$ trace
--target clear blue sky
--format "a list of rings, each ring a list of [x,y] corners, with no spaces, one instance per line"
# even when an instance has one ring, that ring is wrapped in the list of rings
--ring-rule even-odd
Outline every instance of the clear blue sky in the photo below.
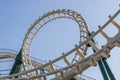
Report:
[[[108,20],[108,15],[113,15],[119,8],[120,0],[75,0],[77,1],[71,0],[45,0],[0,0],[0,48],[6,48],[13,49],[19,51],[21,47],[24,36],[32,23],[40,16],[41,16],[49,11],[56,9],[70,9],[75,11],[81,14],[84,18],[87,23],[88,27],[90,31],[95,31],[99,28],[96,26],[104,24],[104,22]],[[62,19],[64,20],[57,20],[47,24],[39,33],[35,38],[35,41],[34,39],[31,52],[31,56],[37,57],[37,58],[46,60],[53,59],[56,57],[60,56],[63,51],[64,53],[66,49],[70,49],[76,44],[79,42],[79,31],[76,23],[73,21],[66,19]],[[120,55],[118,51],[120,50],[117,48],[116,48],[110,52],[112,53],[111,57],[107,60],[117,80],[120,80],[120,75],[119,77],[120,71],[119,69],[120,63],[118,63]],[[90,68],[83,73],[87,75],[97,79],[98,80],[102,80],[102,76],[101,75],[98,67],[92,67]],[[99,44],[104,43],[98,36],[96,39]]]

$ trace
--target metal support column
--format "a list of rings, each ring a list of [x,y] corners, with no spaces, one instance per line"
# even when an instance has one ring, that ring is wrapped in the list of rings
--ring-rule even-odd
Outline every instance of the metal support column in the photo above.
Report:
[[[104,57],[103,59],[102,57],[102,59],[98,61],[98,64],[101,71],[102,75],[104,79],[105,80],[116,80],[107,62]],[[92,40],[95,45],[97,44],[95,42],[93,38]],[[96,53],[95,49],[92,48],[94,53],[95,51]],[[91,47],[89,43],[87,46],[90,47]],[[91,36],[90,32],[89,35],[90,36]]]
[[[102,60],[104,64],[109,76],[111,80],[116,80],[108,64],[105,58],[102,59]]]
[[[105,80],[109,80],[109,78],[108,74],[106,70],[103,62],[102,59],[98,61],[98,64],[101,71],[102,75],[104,79]]]
[[[14,65],[13,66],[9,74],[14,74],[20,72],[22,61],[22,48],[17,55],[15,59]]]

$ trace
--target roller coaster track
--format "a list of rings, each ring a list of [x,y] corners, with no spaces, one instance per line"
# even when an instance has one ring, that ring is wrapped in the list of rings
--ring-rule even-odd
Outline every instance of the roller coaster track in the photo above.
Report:
[[[119,47],[120,45],[120,26],[115,20],[116,17],[119,16],[120,12],[120,8],[113,16],[109,16],[110,19],[102,26],[99,26],[99,29],[95,32],[92,33],[90,37],[88,34],[89,33],[88,30],[87,25],[85,21],[81,16],[81,15],[76,12],[71,10],[67,10],[63,9],[64,10],[55,10],[46,14],[45,14],[34,22],[29,29],[26,35],[25,36],[22,47],[22,55],[23,61],[24,71],[19,73],[7,76],[0,77],[0,79],[26,80],[47,80],[49,76],[53,75],[55,76],[50,79],[53,80],[69,80],[77,75],[82,73],[85,70],[91,66],[96,66],[98,61],[103,58],[109,58],[110,56],[110,52],[113,48],[117,46]],[[32,44],[33,39],[37,33],[44,25],[53,20],[57,19],[59,18],[66,18],[71,19],[77,22],[79,26],[80,30],[80,43],[75,45],[75,47],[67,52],[62,54],[63,55],[41,66],[33,67],[33,65],[30,58],[30,48]],[[92,39],[99,34],[100,34],[106,39],[107,43],[100,46],[100,49],[98,48],[92,40]],[[109,24],[112,24],[118,31],[118,33],[114,35],[116,36],[110,37],[108,36],[104,31],[105,28],[109,27]],[[55,69],[53,65],[61,60],[65,62],[66,64],[66,66],[59,69]],[[87,51],[87,46],[88,44],[97,52],[90,55],[91,56],[86,57]],[[39,70],[43,69],[48,66],[51,70],[50,72],[46,72],[42,74],[38,73]],[[74,54],[76,55],[72,58],[71,62],[67,59],[69,55]],[[78,57],[76,60],[76,56],[79,56],[79,60]],[[16,76],[19,76],[17,79]],[[78,80],[80,80],[79,78]]]
[[[4,61],[0,61],[1,62],[7,62],[11,61],[12,58],[12,62],[14,58],[15,59],[16,58],[16,54],[18,54],[18,52],[11,49],[0,49],[0,59],[3,59],[10,58],[10,59],[5,61],[5,59]],[[33,66],[41,66],[46,63],[45,61],[37,59],[38,58],[31,57],[31,62]],[[43,68],[45,69],[45,70],[50,72],[52,70],[48,67]],[[54,66],[59,67],[61,66],[54,65]]]
[[[15,61],[13,59],[17,58],[16,57],[16,54],[20,53],[19,52],[9,49],[0,49],[0,59],[5,59],[10,58],[7,60],[1,60],[0,63],[3,62]],[[41,66],[46,63],[45,61],[37,59],[38,58],[31,57],[31,62],[33,66]],[[85,75],[79,75],[78,78],[81,79],[87,78],[88,79],[95,80],[95,79]],[[43,69],[49,72],[51,72],[51,70],[49,66],[48,66]],[[5,70],[0,70],[1,71],[7,71],[8,72],[12,69],[3,69]],[[59,67],[61,66],[55,65],[53,66]],[[0,74],[3,75],[8,75],[6,74]],[[13,60],[11,60],[11,59],[12,59]]]

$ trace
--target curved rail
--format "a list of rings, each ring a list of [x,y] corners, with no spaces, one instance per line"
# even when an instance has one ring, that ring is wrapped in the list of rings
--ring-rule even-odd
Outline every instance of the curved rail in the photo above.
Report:
[[[30,56],[30,48],[32,44],[33,39],[38,32],[44,25],[53,20],[60,18],[66,18],[71,19],[77,22],[80,29],[80,44],[84,42],[86,40],[87,40],[88,35],[88,31],[87,26],[84,20],[81,16],[81,15],[74,11],[68,9],[65,9],[61,10],[56,10],[49,12],[46,14],[45,14],[34,22],[29,29],[26,35],[25,36],[22,47],[23,51],[22,49],[23,59],[24,70],[26,71],[32,69],[32,63],[31,65],[29,54]],[[82,53],[82,54],[80,54],[83,58],[83,54],[87,53],[86,52],[86,48],[87,49],[86,45],[82,45],[80,48],[80,49]],[[74,59],[73,60],[72,62],[68,62],[68,61],[65,57],[64,60],[68,66],[69,65],[71,64],[69,63],[73,63]],[[77,54],[76,53],[74,58],[76,58]],[[52,66],[51,64],[51,68],[54,70],[52,67]],[[63,54],[64,56],[64,53]]]
[[[16,55],[18,52],[11,49],[0,49],[0,59],[11,58],[11,59],[15,59],[16,57]],[[31,62],[33,65],[34,66],[42,66],[43,64],[42,63],[46,64],[45,63],[47,62],[34,58],[35,57],[30,57],[32,58]],[[80,79],[89,78],[87,79],[95,80],[95,79],[85,75],[80,75],[76,78]],[[43,69],[49,72],[51,72],[51,70],[48,66]],[[10,69],[6,69],[5,71],[10,71]],[[7,75],[5,74],[0,74],[1,75]],[[61,67],[56,65],[55,65],[57,67]],[[4,71],[5,70],[0,70],[0,71]],[[36,62],[36,60],[37,60],[37,61]],[[39,62],[38,63],[38,61],[39,61]]]
[[[11,59],[15,59],[18,52],[14,50],[10,49],[0,49],[0,59],[11,58]],[[42,66],[44,62],[44,64],[47,62],[34,58],[35,57],[31,57],[31,62],[33,66]],[[49,67],[45,67],[44,69],[49,72],[51,71]],[[11,61],[11,60],[10,59],[10,61]],[[56,64],[56,66],[57,66],[57,65]]]
[[[69,64],[65,67],[55,70],[54,70],[51,72],[47,72],[43,74],[37,74],[36,76],[36,74],[32,76],[26,76],[25,78],[21,77],[17,78],[21,80],[24,79],[40,79],[47,80],[47,76],[56,74],[58,75],[51,79],[52,80],[68,80],[73,77],[76,76],[76,75],[81,73],[85,70],[91,66],[96,66],[96,62],[101,59],[103,58],[107,58],[110,57],[110,54],[109,54],[112,49],[116,46],[120,47],[120,25],[117,23],[116,23],[114,19],[119,15],[120,11],[120,9],[112,16],[110,16],[110,18],[103,26],[99,27],[99,29],[95,32],[89,37],[90,36],[86,36],[88,37],[86,41],[81,43],[81,44],[75,46],[75,48],[74,48],[66,53],[65,53],[61,56],[57,58],[52,61],[48,62],[48,63],[33,69],[19,73],[8,76],[0,77],[0,79],[6,79],[13,78],[14,80],[15,76],[25,76],[27,74],[32,72],[33,73],[37,71],[35,70],[39,70],[42,69],[47,66],[49,66],[53,67],[53,64],[61,60],[64,60],[67,64],[67,56],[75,52],[77,52],[82,59],[82,60],[79,61],[73,64]],[[91,46],[91,47],[95,49],[96,51],[97,52],[85,58],[84,56],[81,57],[81,53],[82,53],[80,49],[81,46],[88,44],[88,42]],[[100,49],[93,43],[91,39],[93,39],[96,35],[100,34],[98,33],[102,34],[103,38],[105,38],[107,42],[106,44],[102,45]],[[118,33],[113,37],[112,38],[107,35],[103,30],[105,28],[109,25],[107,24],[113,24],[118,31]],[[24,47],[25,49],[25,46]]]

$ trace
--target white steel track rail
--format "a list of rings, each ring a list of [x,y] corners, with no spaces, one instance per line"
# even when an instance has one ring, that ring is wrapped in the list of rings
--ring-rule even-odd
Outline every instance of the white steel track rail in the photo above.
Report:
[[[12,59],[12,60],[16,58],[16,54],[19,52],[9,49],[0,49],[0,59],[4,59],[8,58]],[[43,61],[45,63],[44,61],[40,60],[37,59],[37,62],[36,59],[37,58],[32,57],[31,62],[33,66],[42,66],[43,64],[42,65]],[[81,79],[85,78],[93,80],[95,80],[95,79],[85,75],[80,75],[75,78],[80,79]],[[51,70],[49,66],[48,66],[43,69],[49,72],[51,72]],[[57,67],[60,67],[56,65],[54,65]],[[9,62],[9,60],[6,61]],[[11,61],[11,60],[10,59],[10,61]],[[9,70],[10,70],[10,69],[9,68]]]
[[[15,59],[16,58],[16,54],[18,54],[18,52],[10,49],[0,49],[0,59],[4,59],[8,58]],[[36,61],[36,59],[32,57],[31,60],[31,62],[33,66],[42,66],[43,65],[43,62],[45,63],[44,64],[47,62],[42,61],[43,60],[40,61],[39,59],[39,63],[37,59]],[[52,70],[48,67],[45,67],[44,69],[49,72]],[[7,61],[9,61],[8,59]],[[10,61],[11,61],[11,60],[10,59]]]
[[[26,71],[32,69],[32,63],[31,65],[29,54],[30,56],[30,48],[32,44],[32,42],[35,36],[42,27],[49,22],[53,20],[55,20],[61,18],[66,18],[71,19],[78,23],[78,25],[80,29],[80,44],[84,42],[86,40],[87,40],[88,35],[88,31],[87,26],[84,20],[81,15],[74,11],[67,9],[60,10],[59,8],[59,10],[55,10],[47,13],[48,14],[45,14],[34,22],[29,29],[26,35],[25,36],[22,47],[23,50],[22,51],[23,60],[24,70]],[[86,44],[83,45],[79,48],[81,52],[81,53],[78,54],[85,55],[86,51]],[[66,57],[63,58],[65,59],[63,59],[66,64],[69,65],[71,65],[69,64],[73,62],[74,61],[70,62],[68,61]],[[54,69],[53,64],[48,65],[50,66],[52,71],[54,71]],[[32,74],[26,74],[29,75],[33,75],[34,73],[30,73]],[[36,75],[37,73],[35,71]],[[64,54],[63,55],[64,57]],[[76,57],[76,54],[75,55]]]
[[[36,21],[35,22],[28,31],[28,32],[25,37],[23,44],[23,59],[26,60],[24,62],[24,69],[26,70],[20,73],[15,74],[7,76],[0,77],[0,79],[9,79],[11,78],[17,80],[34,80],[32,79],[39,80],[48,80],[47,76],[53,75],[57,75],[50,79],[53,80],[70,80],[70,79],[78,74],[80,74],[85,70],[91,66],[96,66],[96,62],[101,59],[104,58],[109,58],[110,56],[110,51],[116,46],[120,47],[120,25],[114,20],[120,13],[120,9],[112,16],[110,16],[110,18],[104,25],[99,27],[99,29],[90,36],[88,36],[88,32],[87,27],[85,22],[81,16],[80,15],[78,19],[77,16],[78,14],[76,12],[69,10],[58,10],[51,12],[48,13],[43,16]],[[56,15],[61,15],[61,13],[66,13],[65,15],[69,14],[71,16],[66,18],[70,18],[76,21],[78,22],[76,23],[80,23],[80,30],[86,33],[86,34],[82,36],[86,37],[78,46],[77,44],[74,48],[67,52],[63,54],[59,57],[43,65],[32,69],[32,64],[31,64],[29,55],[30,53],[30,47],[33,39],[35,35],[41,27],[48,22],[52,20],[46,20],[46,17],[51,19],[51,17],[48,17],[51,13],[54,18],[52,19],[58,18],[55,14],[56,13],[58,14]],[[64,60],[67,66],[64,67],[56,70],[55,69],[50,72],[47,72],[43,74],[37,74],[36,71],[39,70],[43,69],[45,67],[50,66],[54,67],[53,64],[54,64],[60,61],[60,60]],[[92,39],[99,34],[100,34],[106,39],[107,43],[103,44],[100,49],[92,42]],[[109,24],[113,24],[113,27],[117,28],[118,32],[115,36],[111,37],[108,36],[103,30],[108,27]],[[69,59],[68,61],[67,58],[70,54],[75,54],[77,51],[77,55],[82,59],[72,64],[69,63]],[[83,54],[85,54],[84,51],[86,50],[86,46],[87,44],[91,44],[89,45],[96,50],[96,53],[94,53],[91,55],[87,57]],[[39,25],[42,25],[38,28],[36,28],[37,31],[34,32],[31,30],[35,29],[35,28],[37,23],[38,25],[41,20],[45,21],[44,22],[44,23]],[[14,78],[16,77],[14,76],[26,76],[24,77]],[[27,42],[28,38],[30,39],[30,43]],[[34,74],[31,76],[29,75]],[[29,62],[25,62],[26,61],[28,61]],[[82,22],[82,26],[81,24]],[[32,38],[31,36],[32,34]],[[29,48],[28,46],[29,44]],[[27,45],[27,49],[26,47]],[[54,13],[54,16],[53,14]]]

